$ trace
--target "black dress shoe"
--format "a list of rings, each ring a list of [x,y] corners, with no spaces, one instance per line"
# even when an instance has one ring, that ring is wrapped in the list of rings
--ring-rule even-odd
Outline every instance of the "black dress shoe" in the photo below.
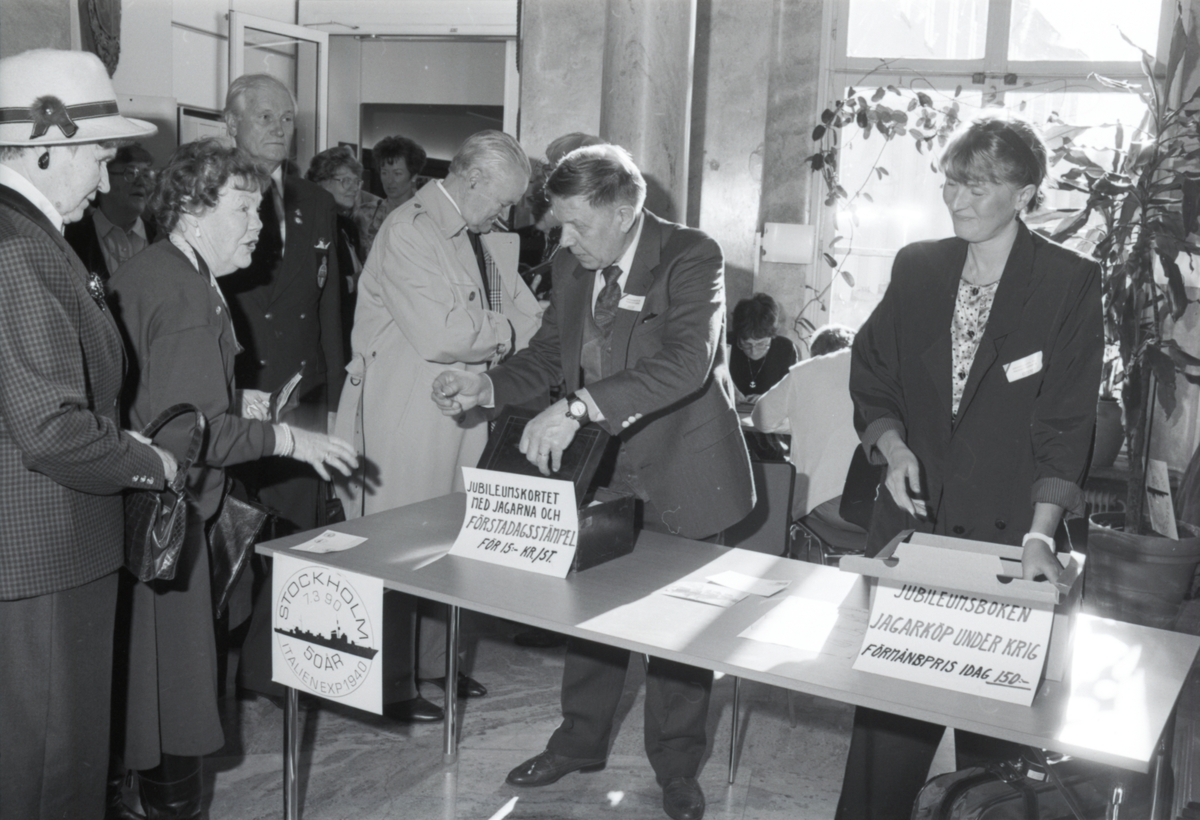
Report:
[[[526,761],[511,771],[505,781],[513,786],[534,787],[547,785],[557,781],[567,774],[576,771],[590,772],[602,769],[606,766],[606,759],[571,758],[548,751],[544,752]]]
[[[457,693],[457,697],[461,698],[482,697],[487,694],[487,689],[477,681],[460,672],[458,675]],[[445,676],[429,679],[423,679],[422,682],[430,683],[444,690],[445,690]]]
[[[538,628],[532,628],[516,634],[513,639],[517,645],[529,648],[552,648],[566,645],[566,636],[561,634]]]
[[[663,785],[663,808],[667,815],[674,820],[701,820],[705,811],[705,799],[702,791],[695,777],[675,777],[667,780]]]
[[[445,719],[444,709],[419,696],[413,699],[386,704],[383,708],[383,714],[387,717],[405,723],[437,722]]]

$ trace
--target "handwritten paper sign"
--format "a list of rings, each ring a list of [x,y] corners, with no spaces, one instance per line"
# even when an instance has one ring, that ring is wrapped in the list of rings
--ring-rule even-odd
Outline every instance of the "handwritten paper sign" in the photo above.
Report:
[[[273,608],[272,676],[273,681],[314,695],[378,714],[382,714],[382,628],[383,587],[380,579],[331,568],[279,553],[274,560],[272,596]]]
[[[1042,672],[1050,637],[1053,609],[1006,603],[971,594],[880,579],[863,644],[853,665],[854,669],[1027,706],[1031,704]]]
[[[449,554],[564,578],[571,568],[578,540],[578,518],[574,485],[569,481],[463,467],[464,482],[467,489],[467,510],[461,530]]]

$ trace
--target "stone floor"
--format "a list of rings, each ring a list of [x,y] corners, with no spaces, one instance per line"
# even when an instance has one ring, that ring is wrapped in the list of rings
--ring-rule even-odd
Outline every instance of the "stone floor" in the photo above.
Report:
[[[326,703],[303,713],[300,804],[303,820],[465,820],[611,817],[662,820],[661,795],[642,748],[642,664],[633,663],[621,709],[621,724],[605,771],[575,774],[545,788],[522,790],[504,784],[509,769],[540,750],[559,721],[558,693],[564,650],[522,649],[511,642],[518,625],[492,619],[478,645],[473,675],[490,689],[486,698],[463,701],[460,752],[456,765],[442,765],[442,724],[401,725],[373,715]],[[852,719],[851,706],[799,694],[792,695],[796,726],[790,724],[787,692],[761,684],[743,681],[736,781],[727,783],[733,679],[725,677],[714,684],[709,721],[710,750],[700,775],[711,820],[831,820],[836,805]],[[223,704],[227,746],[206,760],[209,820],[255,820],[282,817],[282,711],[268,699],[229,700]],[[934,770],[948,770],[949,748],[942,748]],[[440,703],[441,691],[429,686],[425,696]],[[514,797],[516,801],[507,814],[502,811]]]

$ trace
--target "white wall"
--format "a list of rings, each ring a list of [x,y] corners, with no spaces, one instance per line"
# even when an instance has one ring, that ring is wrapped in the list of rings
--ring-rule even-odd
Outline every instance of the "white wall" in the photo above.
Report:
[[[361,51],[362,103],[403,103],[504,105],[504,43],[491,41],[474,42],[395,40],[364,40]]]

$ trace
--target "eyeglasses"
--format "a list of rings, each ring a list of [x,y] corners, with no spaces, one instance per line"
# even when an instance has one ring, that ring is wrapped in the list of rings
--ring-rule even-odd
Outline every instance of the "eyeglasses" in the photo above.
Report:
[[[146,179],[148,183],[153,184],[157,176],[157,172],[150,168],[134,166],[129,166],[121,170],[109,168],[110,176],[115,175],[119,176],[128,184],[132,184],[142,178]]]
[[[331,179],[344,189],[356,189],[362,187],[362,180],[358,176],[346,175],[341,176],[336,176]]]

